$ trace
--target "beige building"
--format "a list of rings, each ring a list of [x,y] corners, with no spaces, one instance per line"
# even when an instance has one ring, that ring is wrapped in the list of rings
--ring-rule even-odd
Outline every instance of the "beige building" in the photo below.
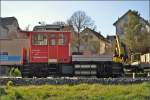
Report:
[[[0,26],[2,30],[0,30],[0,53],[6,53],[7,55],[14,56],[21,56],[21,52],[22,48],[26,48],[28,51],[28,43],[29,45],[28,41],[29,43],[27,36],[27,34],[22,32],[21,31],[19,27],[19,25],[17,19],[14,17],[3,17],[5,18],[0,18],[1,23]],[[4,61],[0,63],[0,65],[3,64],[10,64],[15,62],[11,62],[7,63],[9,62],[5,63]],[[21,62],[16,62],[16,64],[19,63]]]
[[[9,71],[9,67],[3,66],[1,66],[2,65],[17,65],[22,63],[18,60],[14,61],[8,61],[8,56],[15,57],[17,59],[21,59],[22,52],[22,48],[26,48],[28,51],[28,42],[27,35],[26,33],[22,33],[19,27],[19,25],[17,19],[14,17],[0,17],[0,54],[1,58],[0,56],[0,75],[4,76],[8,75]]]
[[[125,43],[125,30],[124,32],[125,23],[126,25],[128,21],[128,17],[129,13],[131,13],[135,15],[139,18],[141,24],[145,26],[148,32],[150,33],[150,22],[149,24],[148,20],[146,20],[143,18],[138,14],[137,13],[136,11],[128,10],[126,13],[119,18],[118,19],[113,25],[116,27],[116,32],[119,36],[121,40],[121,42]]]
[[[146,26],[146,30],[149,34],[149,38],[150,36],[150,22],[149,24],[148,20],[146,20],[140,16],[140,13],[139,15],[137,11],[130,10],[129,9],[126,13],[119,18],[118,19],[113,25],[116,27],[116,32],[119,36],[121,43],[125,44],[125,25],[127,24],[128,20],[129,13],[130,14],[132,14],[138,17],[139,19],[140,24],[142,24],[145,28]],[[150,44],[149,47],[148,46],[146,52],[148,52],[149,51],[150,53]],[[136,52],[139,52],[140,50],[141,49],[136,49],[135,47]],[[126,47],[126,51],[128,52],[128,47]],[[142,30],[144,28],[141,28],[141,32]]]
[[[23,38],[27,38],[26,34],[21,33],[20,30],[18,22],[16,18],[14,17],[0,17],[0,39],[15,39],[20,38],[18,39]]]
[[[111,46],[110,42],[99,33],[89,28],[85,28],[80,34],[80,52],[86,53],[88,52],[89,54],[93,54],[98,55],[111,53],[110,49],[111,47]]]

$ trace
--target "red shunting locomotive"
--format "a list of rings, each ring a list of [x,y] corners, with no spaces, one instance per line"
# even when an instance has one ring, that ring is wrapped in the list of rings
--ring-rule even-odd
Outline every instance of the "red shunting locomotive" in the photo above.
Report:
[[[16,48],[19,51],[18,54],[11,51],[15,49],[10,50],[11,48],[15,48],[15,47],[11,47],[9,46],[5,48],[5,46],[2,47],[4,52],[8,51],[11,52],[6,55],[3,55],[3,52],[0,56],[0,62],[4,62],[0,64],[0,66],[9,66],[10,68],[13,66],[17,66],[21,70],[22,76],[23,77],[40,77],[57,76],[61,77],[62,76],[87,76],[108,77],[120,77],[123,73],[123,68],[121,64],[120,63],[116,63],[112,61],[112,57],[106,55],[96,56],[75,55],[73,55],[72,56],[70,46],[71,48],[70,41],[71,34],[70,32],[60,31],[53,31],[49,32],[43,31],[44,32],[36,31],[30,31],[28,32],[24,32],[29,35],[26,39],[20,40],[22,39],[13,40],[8,42],[7,40],[0,42],[5,42],[7,43],[4,45],[10,44],[10,45],[15,43],[15,45],[19,47]]]

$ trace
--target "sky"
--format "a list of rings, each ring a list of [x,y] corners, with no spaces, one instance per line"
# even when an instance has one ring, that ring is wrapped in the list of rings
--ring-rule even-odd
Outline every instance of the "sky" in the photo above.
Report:
[[[138,11],[143,18],[147,20],[150,20],[149,8],[150,6],[150,1],[146,0],[142,1],[130,1],[126,0],[128,1],[1,1],[1,17],[9,17],[13,16],[17,18],[20,28],[23,29],[29,25],[30,27],[30,31],[35,25],[39,25],[38,23],[39,21],[43,21],[47,24],[50,24],[56,21],[65,21],[70,18],[72,14],[76,11],[80,10],[85,11],[87,15],[91,17],[97,27],[96,31],[101,32],[102,35],[106,37],[108,35],[114,35],[115,33],[115,26],[113,26],[113,23],[120,17],[129,10],[129,9]]]

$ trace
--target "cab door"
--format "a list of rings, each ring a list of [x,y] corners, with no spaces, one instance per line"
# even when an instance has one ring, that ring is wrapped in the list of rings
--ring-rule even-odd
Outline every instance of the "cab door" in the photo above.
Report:
[[[48,63],[57,63],[58,62],[57,57],[57,51],[58,53],[57,48],[57,34],[59,33],[55,32],[51,32],[49,35],[49,40],[48,53]]]
[[[69,40],[69,33],[67,32],[60,32],[58,35],[58,49],[57,47],[58,51],[58,58],[57,58],[60,63],[68,63],[70,59],[69,60],[70,56],[69,58],[70,54],[69,56],[70,52],[69,48],[70,50],[70,46],[69,43],[70,45]]]
[[[33,33],[29,36],[31,36],[30,39],[30,61],[34,63],[47,63],[48,59],[48,45],[47,47],[48,43],[48,37],[47,33],[41,33],[43,32],[38,33],[40,32],[37,32]]]

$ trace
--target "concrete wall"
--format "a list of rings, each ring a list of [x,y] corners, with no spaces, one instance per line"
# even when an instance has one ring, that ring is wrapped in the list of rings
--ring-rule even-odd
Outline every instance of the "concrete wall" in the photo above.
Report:
[[[8,34],[8,30],[0,25],[0,39],[3,38],[7,38]]]
[[[29,51],[29,45],[28,41],[29,43],[28,39],[2,39],[4,40],[0,40],[0,52],[6,52],[9,54],[7,55],[16,56],[21,56],[22,48],[26,48],[28,53]],[[8,63],[8,61],[4,62],[6,61],[2,61],[1,60],[0,65],[5,65],[9,64],[7,65],[16,64],[21,63],[19,62],[13,62],[9,61]],[[27,56],[29,57],[29,53]]]

